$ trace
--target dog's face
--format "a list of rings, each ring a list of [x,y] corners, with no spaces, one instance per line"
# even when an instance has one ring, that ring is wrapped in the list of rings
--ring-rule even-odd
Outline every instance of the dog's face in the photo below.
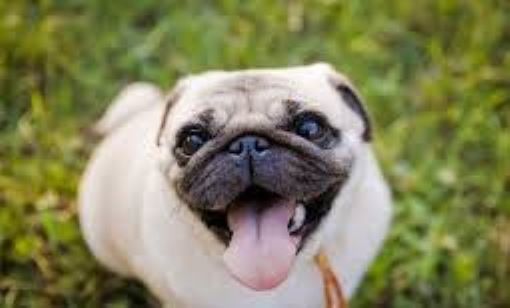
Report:
[[[295,258],[306,245],[309,238],[321,229],[321,224],[334,205],[335,198],[340,194],[356,161],[356,154],[362,143],[370,140],[370,127],[367,115],[355,91],[347,80],[325,63],[310,66],[284,69],[229,72],[212,72],[190,77],[178,84],[164,116],[158,141],[170,157],[165,173],[170,185],[183,205],[193,213],[193,223],[199,222],[213,237],[207,237],[223,247],[223,261],[230,273],[243,284],[255,290],[272,289],[287,277]]]

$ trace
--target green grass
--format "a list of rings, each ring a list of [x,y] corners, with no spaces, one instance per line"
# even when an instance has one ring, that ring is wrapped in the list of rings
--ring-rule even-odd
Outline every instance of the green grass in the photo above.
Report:
[[[78,181],[93,144],[84,132],[118,90],[130,81],[149,80],[169,89],[180,75],[215,68],[234,69],[250,67],[283,66],[327,60],[351,77],[360,88],[376,123],[375,146],[394,191],[396,215],[389,240],[354,299],[354,307],[506,307],[510,304],[510,19],[510,3],[506,1],[453,0],[295,1],[175,1],[172,5],[159,0],[132,1],[70,0],[0,1],[0,307],[134,307],[154,303],[141,286],[131,281],[125,281],[101,269],[86,250],[77,227],[75,194]]]

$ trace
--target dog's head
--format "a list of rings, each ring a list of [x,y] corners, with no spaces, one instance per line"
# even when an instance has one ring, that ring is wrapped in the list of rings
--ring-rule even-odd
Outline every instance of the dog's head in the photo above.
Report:
[[[193,213],[192,217],[214,236],[215,242],[223,247],[223,260],[230,273],[242,283],[253,289],[260,290],[274,288],[287,277],[296,256],[305,248],[310,237],[320,231],[323,220],[327,217],[350,174],[359,148],[371,139],[370,122],[355,90],[347,79],[326,64],[316,64],[311,66],[283,69],[272,69],[231,72],[211,72],[189,77],[179,82],[170,97],[158,137],[158,144],[171,157],[164,172],[170,185],[182,203]]]

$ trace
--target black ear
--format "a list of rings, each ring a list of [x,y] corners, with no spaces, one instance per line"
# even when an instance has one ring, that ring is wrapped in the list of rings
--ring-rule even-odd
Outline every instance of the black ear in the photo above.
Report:
[[[342,83],[335,86],[336,89],[346,103],[355,113],[359,115],[362,120],[364,124],[364,131],[362,137],[365,142],[370,142],[372,139],[372,127],[370,118],[359,95],[353,90],[351,86]]]
[[[324,72],[332,86],[334,87],[343,100],[348,106],[352,110],[359,116],[362,121],[364,126],[364,130],[361,137],[366,142],[370,142],[372,139],[372,126],[369,114],[368,113],[365,108],[362,100],[356,89],[347,77],[341,73],[335,70],[333,66],[327,63],[316,63],[315,66]]]
[[[184,87],[184,80],[180,80],[167,96],[165,105],[156,138],[156,144],[158,147],[161,145],[161,141],[162,135],[166,126],[168,116],[172,106],[178,101],[182,94]]]

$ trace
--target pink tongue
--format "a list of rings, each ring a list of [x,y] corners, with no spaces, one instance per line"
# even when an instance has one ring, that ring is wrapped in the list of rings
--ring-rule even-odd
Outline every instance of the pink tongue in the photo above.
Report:
[[[296,240],[289,235],[288,224],[295,210],[296,203],[279,199],[278,201],[262,210],[257,211],[257,206],[253,204],[245,204],[237,206],[228,212],[228,222],[233,234],[231,241],[223,257],[227,268],[236,279],[246,286],[255,290],[265,290],[274,288],[286,279],[294,260],[296,252]]]

